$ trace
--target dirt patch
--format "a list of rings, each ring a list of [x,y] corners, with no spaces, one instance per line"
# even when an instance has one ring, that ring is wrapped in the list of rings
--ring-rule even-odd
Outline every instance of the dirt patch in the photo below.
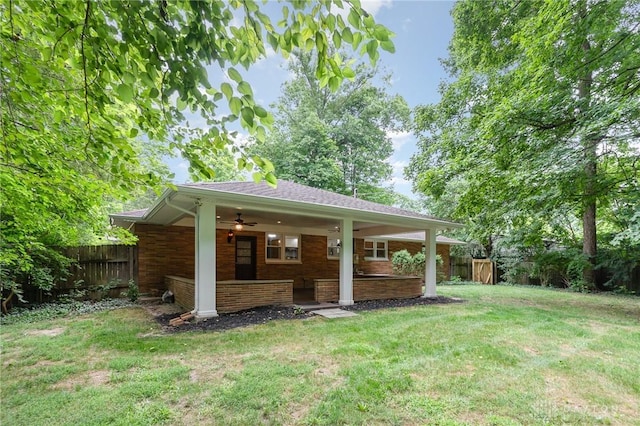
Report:
[[[547,396],[557,405],[555,406],[564,407],[576,411],[581,411],[587,408],[588,404],[581,396],[577,395],[571,382],[565,378],[560,376],[556,376],[552,377],[545,377],[545,388]]]
[[[148,305],[142,305],[148,313],[149,312],[153,317],[157,317],[165,315],[171,315],[176,316],[176,314],[180,314],[184,313],[184,309],[177,305],[172,303],[162,303],[164,304]]]
[[[24,334],[31,336],[45,336],[54,337],[59,335],[63,333],[66,329],[62,327],[57,328],[41,330],[34,330],[28,331]]]
[[[107,384],[110,379],[110,372],[107,370],[95,370],[70,377],[53,385],[53,389],[66,390],[73,390],[78,387],[95,386],[99,386]]]

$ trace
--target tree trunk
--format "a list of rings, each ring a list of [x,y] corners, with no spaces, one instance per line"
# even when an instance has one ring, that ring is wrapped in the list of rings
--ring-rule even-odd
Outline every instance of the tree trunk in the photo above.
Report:
[[[583,270],[583,279],[589,288],[595,288],[596,281],[594,268],[596,263],[597,247],[596,218],[596,195],[597,165],[597,154],[598,138],[594,135],[589,134],[583,136],[583,141],[582,145],[583,151],[584,173],[583,212],[583,254],[588,258],[588,263]],[[578,90],[578,94],[580,106],[580,113],[583,115],[589,108],[593,76],[591,70],[586,70],[579,83]],[[590,44],[586,39],[582,45],[583,50],[585,54],[591,49]]]
[[[583,271],[583,279],[589,287],[594,288],[596,284],[595,273],[594,269],[596,261],[597,249],[596,216],[596,205],[594,183],[596,176],[596,162],[590,159],[585,166],[585,173],[586,183],[584,197],[583,228],[583,253],[587,258],[589,263]]]

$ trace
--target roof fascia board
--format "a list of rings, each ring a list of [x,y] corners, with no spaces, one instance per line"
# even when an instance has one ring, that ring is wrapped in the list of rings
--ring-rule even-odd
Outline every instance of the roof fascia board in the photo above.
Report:
[[[165,205],[165,199],[170,199],[172,194],[176,193],[176,191],[170,188],[166,188],[163,192],[160,197],[155,203],[152,207],[147,210],[144,215],[140,218],[139,222],[145,222],[157,212],[161,208]]]
[[[364,211],[346,207],[332,206],[324,204],[316,204],[300,201],[275,199],[259,195],[240,194],[214,190],[179,186],[179,193],[188,194],[197,198],[203,197],[212,198],[218,203],[230,202],[230,204],[241,203],[248,208],[257,208],[267,211],[277,212],[284,211],[312,216],[338,219],[351,218],[358,221],[383,222],[397,225],[406,228],[424,229],[429,228],[443,229],[452,228],[463,228],[462,224],[436,219],[425,219],[386,213]]]

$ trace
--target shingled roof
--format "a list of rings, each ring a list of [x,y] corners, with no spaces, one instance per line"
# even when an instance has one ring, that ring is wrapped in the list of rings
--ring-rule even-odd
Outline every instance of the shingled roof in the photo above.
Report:
[[[290,201],[314,205],[338,207],[348,209],[424,219],[441,220],[432,216],[421,214],[413,211],[380,204],[344,195],[283,180],[278,180],[277,188],[273,188],[264,182],[259,183],[249,182],[233,182],[199,183],[178,185],[178,188],[182,187],[213,190],[223,192]]]

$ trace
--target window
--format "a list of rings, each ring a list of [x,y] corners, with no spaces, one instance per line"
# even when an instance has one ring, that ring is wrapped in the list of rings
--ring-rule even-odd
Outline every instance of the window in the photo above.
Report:
[[[328,237],[327,242],[327,257],[331,259],[339,259],[340,255],[341,245],[341,240],[339,239],[329,239]]]
[[[365,259],[372,260],[388,260],[387,253],[387,241],[379,240],[364,240],[364,253]]]
[[[288,235],[272,233],[267,233],[266,242],[266,260],[275,262],[280,261],[300,261],[300,235]]]

